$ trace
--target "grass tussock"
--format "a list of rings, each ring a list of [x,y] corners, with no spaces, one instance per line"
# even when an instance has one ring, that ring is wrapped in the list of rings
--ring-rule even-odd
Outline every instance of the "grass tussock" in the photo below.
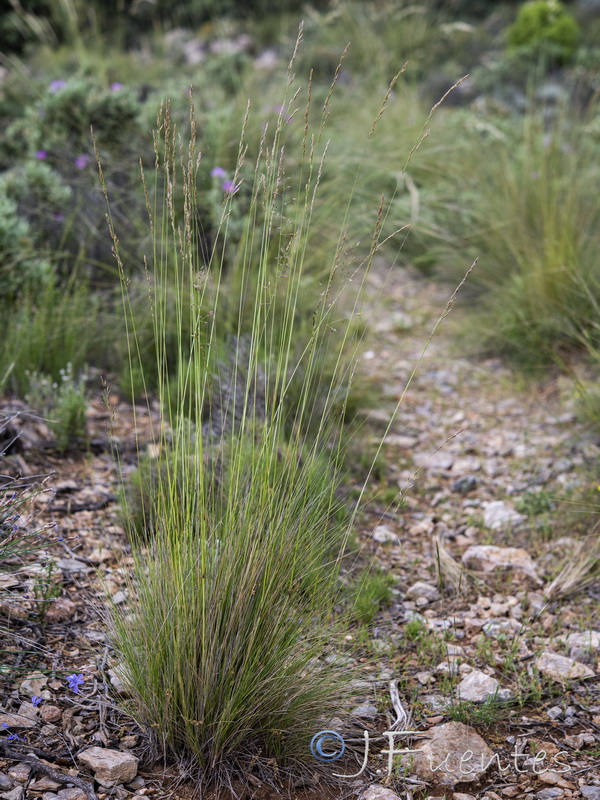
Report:
[[[152,319],[157,372],[150,376],[144,369],[134,311],[121,261],[131,372],[156,385],[161,411],[153,448],[155,459],[138,470],[127,513],[136,566],[126,613],[114,608],[112,626],[123,675],[134,697],[135,713],[171,755],[192,757],[202,786],[255,766],[316,767],[307,745],[329,716],[342,714],[351,697],[352,671],[335,651],[345,627],[334,611],[340,593],[339,568],[349,542],[353,513],[346,508],[342,487],[346,421],[360,337],[353,322],[359,315],[361,287],[379,243],[383,208],[374,214],[372,238],[360,263],[346,268],[344,214],[341,209],[342,229],[324,257],[329,265],[317,293],[305,270],[313,242],[313,218],[328,147],[325,130],[333,95],[333,85],[316,114],[311,107],[310,84],[297,88],[290,68],[282,109],[304,97],[303,130],[300,152],[287,156],[283,110],[272,131],[265,127],[256,152],[249,152],[243,136],[252,119],[247,112],[230,192],[224,191],[218,234],[209,258],[197,244],[197,183],[201,159],[196,148],[193,108],[188,137],[179,134],[166,103],[159,116],[155,141],[157,171],[154,179],[145,181],[154,248],[148,259],[148,311]],[[228,232],[239,199],[245,214],[230,254]],[[349,303],[347,289],[352,280],[356,287]],[[119,241],[113,228],[113,240],[118,259]]]

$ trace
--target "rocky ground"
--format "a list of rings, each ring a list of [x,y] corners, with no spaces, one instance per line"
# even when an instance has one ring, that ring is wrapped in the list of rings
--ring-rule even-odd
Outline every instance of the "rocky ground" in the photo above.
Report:
[[[393,603],[379,613],[372,628],[348,639],[345,657],[363,663],[362,701],[354,711],[355,730],[343,733],[357,758],[336,763],[336,772],[359,772],[368,735],[370,748],[362,775],[346,780],[336,797],[362,794],[365,800],[392,800],[396,797],[498,798],[600,798],[600,583],[586,582],[585,559],[594,544],[593,516],[580,501],[597,468],[600,440],[578,423],[557,379],[528,387],[498,360],[475,362],[460,356],[445,323],[430,344],[383,443],[385,474],[369,511],[361,518],[359,535],[376,562],[393,577]],[[152,413],[140,408],[134,422],[130,407],[113,396],[108,408],[100,399],[89,407],[90,452],[82,457],[60,457],[53,451],[45,422],[27,415],[18,403],[4,405],[5,448],[11,440],[10,429],[23,432],[7,449],[0,472],[30,476],[51,474],[33,501],[35,526],[47,526],[44,543],[16,573],[0,574],[0,637],[4,651],[0,715],[0,799],[87,800],[94,798],[188,798],[191,792],[174,772],[138,761],[144,734],[114,702],[123,688],[113,669],[101,614],[108,594],[116,604],[128,602],[123,578],[131,563],[117,509],[118,478],[107,431],[115,418],[115,438],[126,469],[135,462],[134,425],[144,440]],[[389,413],[402,394],[434,323],[446,306],[448,292],[409,273],[372,276],[373,294],[384,298],[371,314],[374,330],[362,361],[366,376],[382,385],[388,406],[371,413],[371,424],[385,430]],[[392,728],[414,732],[395,737],[394,746],[417,752],[393,757],[393,773],[388,776],[385,732]],[[324,797],[325,789],[310,784],[296,789],[298,798]],[[579,576],[560,572],[566,564],[582,564]],[[253,797],[271,797],[265,787],[253,786]],[[402,489],[403,503],[394,502],[397,489]]]

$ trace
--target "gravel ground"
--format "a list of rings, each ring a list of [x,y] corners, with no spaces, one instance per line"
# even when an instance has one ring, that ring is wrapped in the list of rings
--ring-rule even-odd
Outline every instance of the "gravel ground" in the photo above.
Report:
[[[583,559],[594,543],[593,518],[576,500],[592,487],[600,453],[599,438],[581,425],[569,404],[567,383],[554,377],[529,386],[498,360],[472,361],[458,354],[452,329],[461,325],[461,309],[454,310],[431,342],[410,385],[404,390],[433,326],[447,304],[448,292],[408,271],[396,270],[391,277],[377,271],[370,277],[372,296],[384,298],[370,312],[373,328],[361,361],[362,378],[382,386],[384,402],[369,414],[373,440],[384,439],[385,474],[371,508],[361,516],[359,535],[367,553],[392,577],[393,603],[380,611],[371,629],[348,639],[344,657],[363,664],[362,700],[354,711],[352,748],[359,756],[349,772],[359,771],[366,731],[371,747],[363,773],[332,793],[317,785],[297,787],[291,795],[303,799],[363,794],[364,800],[403,798],[581,798],[600,798],[600,583],[579,578],[568,592],[562,566]],[[116,704],[121,688],[103,631],[102,610],[108,593],[115,603],[127,603],[123,577],[131,562],[115,503],[119,485],[110,445],[117,441],[126,467],[134,462],[134,423],[130,407],[115,398],[109,410],[99,401],[89,406],[90,453],[83,457],[59,457],[51,448],[48,428],[16,403],[4,404],[3,412],[22,433],[3,458],[3,473],[50,476],[33,502],[32,526],[54,525],[44,532],[45,543],[16,574],[0,574],[0,622],[5,678],[0,699],[0,799],[85,800],[89,798],[188,798],[191,791],[171,771],[139,761],[145,736]],[[397,737],[395,747],[418,751],[394,758],[391,777],[381,751],[393,722],[414,733]],[[144,440],[153,412],[139,408],[135,425]],[[255,785],[248,796],[270,798],[270,789]],[[405,393],[393,424],[386,430],[389,413]],[[56,587],[55,598],[39,594],[42,585]],[[107,434],[112,416],[117,423],[112,443]],[[392,496],[402,489],[401,505]]]

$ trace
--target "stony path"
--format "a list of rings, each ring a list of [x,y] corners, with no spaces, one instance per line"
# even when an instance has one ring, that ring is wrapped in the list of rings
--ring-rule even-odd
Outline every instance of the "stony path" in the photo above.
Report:
[[[566,559],[573,558],[581,541],[569,530],[582,507],[564,513],[559,500],[579,496],[598,464],[598,438],[578,424],[556,381],[528,387],[498,361],[473,362],[457,354],[455,340],[442,326],[432,341],[384,442],[389,484],[402,487],[406,505],[365,530],[364,539],[382,568],[397,576],[395,603],[380,624],[375,649],[387,654],[377,665],[371,710],[363,708],[363,723],[381,729],[381,709],[391,710],[386,681],[398,678],[405,707],[412,711],[414,725],[432,738],[423,746],[416,736],[411,745],[433,754],[437,766],[450,751],[455,758],[434,772],[425,757],[417,754],[407,771],[414,781],[404,787],[412,791],[419,785],[436,796],[461,798],[600,798],[600,595],[597,582],[563,598],[548,588]],[[402,393],[433,326],[446,305],[450,293],[407,272],[396,271],[392,280],[376,274],[371,283],[385,299],[364,361],[369,374],[384,385],[392,406]],[[481,756],[502,764],[481,770]],[[461,310],[452,310],[453,326],[461,324]],[[475,752],[462,769],[460,753]],[[385,421],[386,411],[373,415]]]

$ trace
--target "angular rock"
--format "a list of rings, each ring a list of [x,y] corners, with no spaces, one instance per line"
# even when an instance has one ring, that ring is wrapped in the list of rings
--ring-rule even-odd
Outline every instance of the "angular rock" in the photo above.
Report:
[[[584,747],[594,745],[596,742],[595,736],[589,732],[585,732],[578,734],[569,736],[565,736],[564,741],[567,746],[575,750],[582,750]]]
[[[24,763],[19,763],[9,768],[8,773],[10,777],[17,781],[24,782],[28,779],[31,773],[31,767]]]
[[[386,543],[390,542],[399,543],[399,537],[386,525],[379,525],[375,527],[372,533],[372,538],[377,542],[382,543]]]
[[[0,797],[3,800],[24,800],[24,790],[22,786],[18,786],[7,792],[1,794]]]
[[[600,786],[584,786],[579,786],[579,790],[585,800],[600,800]]]
[[[59,783],[53,780],[47,776],[43,776],[29,784],[29,789],[36,791],[52,791],[58,789],[62,785],[67,782],[66,777],[64,783]]]
[[[448,702],[444,696],[440,695],[426,695],[422,698],[423,702],[428,708],[437,713],[445,713],[448,706]]]
[[[416,437],[406,435],[390,434],[384,438],[383,443],[386,445],[397,447],[401,449],[412,449],[417,445],[418,441]],[[386,419],[387,421],[387,414]]]
[[[56,723],[60,721],[62,717],[62,713],[61,709],[53,705],[42,705],[40,708],[40,715],[42,719],[45,723]]]
[[[425,582],[419,581],[410,586],[406,593],[407,597],[412,599],[423,598],[431,602],[441,599],[438,589],[434,586]]]
[[[378,712],[377,708],[373,705],[366,702],[356,707],[351,711],[352,715],[361,719],[365,719],[372,720],[376,718]]]
[[[485,572],[492,572],[498,569],[511,569],[531,577],[539,583],[535,563],[527,551],[521,548],[507,547],[501,547],[493,545],[473,545],[466,550],[462,557],[463,564],[472,569]]]
[[[49,607],[46,613],[46,620],[51,623],[65,622],[73,617],[77,609],[77,605],[67,598],[57,598]]]
[[[0,790],[5,791],[9,790],[14,787],[13,781],[6,773],[0,772]]]
[[[57,565],[62,572],[69,573],[71,572],[76,573],[82,573],[86,574],[93,571],[92,567],[88,566],[86,563],[74,558],[63,558],[57,561]]]
[[[115,669],[109,669],[108,671],[110,682],[117,694],[124,697],[129,695],[129,690],[127,686],[124,682],[121,676],[123,670],[122,666],[116,666]]]
[[[4,726],[8,728],[31,728],[36,726],[36,721],[23,715],[5,711],[0,708],[0,726]]]
[[[525,520],[524,515],[520,514],[509,504],[503,501],[491,501],[483,503],[484,513],[484,526],[492,530],[499,530],[505,528],[509,528]]]
[[[445,472],[452,468],[454,461],[453,457],[449,454],[442,451],[431,453],[413,453],[413,460],[416,466],[434,472]]]
[[[68,787],[70,788],[63,789],[58,792],[58,797],[62,800],[87,800],[85,793],[83,790],[77,787]]]
[[[539,671],[553,680],[558,682],[562,682],[572,680],[579,680],[594,677],[595,673],[587,666],[564,656],[548,651],[543,651],[536,661],[536,666]]]
[[[577,632],[556,637],[561,641],[565,641],[569,648],[576,648],[580,650],[592,650],[600,648],[600,632],[592,630]]]
[[[502,635],[507,636],[512,636],[520,631],[522,626],[519,621],[511,617],[512,618],[506,618],[490,619],[483,624],[482,629],[485,635],[495,638],[497,638]]]
[[[499,689],[499,682],[494,678],[486,674],[479,670],[474,670],[465,676],[457,687],[457,695],[460,700],[465,700],[477,703],[482,703],[489,698],[495,696]]]
[[[560,798],[564,798],[564,789],[557,787],[549,787],[542,790],[536,793],[535,797],[539,800],[559,800]]]
[[[430,738],[410,749],[420,751],[410,755],[413,760],[413,771],[423,780],[450,787],[460,783],[477,782],[490,766],[496,762],[493,752],[475,730],[459,722],[449,722],[430,729],[428,733]]]
[[[393,791],[379,784],[373,784],[366,789],[360,796],[360,800],[400,800],[400,797]]]
[[[43,689],[47,686],[48,677],[40,672],[34,672],[27,676],[25,680],[22,681],[19,688],[21,692],[30,697],[35,696],[33,695],[41,696]]]
[[[473,456],[466,456],[456,460],[452,466],[452,473],[461,476],[467,473],[476,472],[481,470],[481,463],[480,459]]]
[[[451,489],[454,493],[465,494],[477,488],[478,482],[476,477],[472,475],[466,475],[455,480],[451,485]]]
[[[464,793],[460,793],[454,792],[453,796],[453,800],[477,800],[474,795]]]
[[[38,721],[39,715],[39,710],[29,701],[21,703],[17,711],[18,715],[27,717],[35,721]]]
[[[80,753],[77,757],[78,761],[91,769],[94,773],[96,780],[104,786],[109,787],[116,784],[130,782],[137,775],[138,759],[131,754],[111,749],[98,747],[92,747]]]

